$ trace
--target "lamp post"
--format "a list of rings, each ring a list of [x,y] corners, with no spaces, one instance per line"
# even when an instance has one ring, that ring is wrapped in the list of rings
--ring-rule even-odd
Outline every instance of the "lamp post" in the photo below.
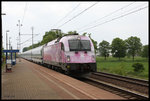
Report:
[[[18,48],[18,44],[19,46],[18,42],[19,38],[18,40],[18,36],[16,40],[17,40],[17,50]]]
[[[21,55],[21,46],[20,39],[21,41],[20,36],[20,27],[24,25],[20,24],[20,20],[18,20],[19,25],[18,23],[17,26],[19,26],[19,48],[20,52],[19,52]],[[20,55],[19,57],[19,62],[21,62]]]
[[[9,32],[9,30],[7,30],[6,33],[6,48],[8,51],[8,37],[7,32]]]
[[[11,49],[11,45],[10,41],[11,37],[9,37],[9,51]]]

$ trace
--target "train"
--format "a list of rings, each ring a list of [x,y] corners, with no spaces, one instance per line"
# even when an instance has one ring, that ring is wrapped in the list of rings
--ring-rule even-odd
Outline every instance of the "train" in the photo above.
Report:
[[[31,61],[48,67],[49,68],[54,69],[54,70],[63,72],[66,74],[84,74],[92,72],[96,72],[97,68],[96,61],[96,57],[94,49],[94,46],[90,38],[86,36],[75,34],[73,35],[68,35],[61,37],[60,37],[45,44],[36,48],[23,52],[22,52],[20,56],[25,59]]]

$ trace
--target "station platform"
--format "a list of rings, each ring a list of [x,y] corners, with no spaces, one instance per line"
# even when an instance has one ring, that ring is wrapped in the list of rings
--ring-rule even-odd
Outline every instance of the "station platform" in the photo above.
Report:
[[[2,99],[60,99],[60,98],[53,89],[52,89],[37,76],[31,69],[28,64],[24,63],[23,59],[22,61],[17,63],[12,69],[12,72],[10,73],[5,73],[3,70],[2,77]]]
[[[35,64],[23,59],[22,58],[20,63],[17,59],[17,63],[16,65],[12,67],[12,72],[10,73],[3,72],[1,76],[2,76],[2,81],[1,92],[2,90],[1,98],[4,99],[46,99],[53,100],[57,99],[61,100],[68,99],[124,99],[124,98],[106,91],[102,90],[90,85],[65,75],[49,69],[39,65]]]

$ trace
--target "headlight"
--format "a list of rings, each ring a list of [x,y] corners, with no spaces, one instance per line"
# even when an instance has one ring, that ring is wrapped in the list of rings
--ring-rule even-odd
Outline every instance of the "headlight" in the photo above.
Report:
[[[70,62],[70,56],[67,56],[67,61]]]
[[[76,38],[79,40],[82,38],[78,37]]]

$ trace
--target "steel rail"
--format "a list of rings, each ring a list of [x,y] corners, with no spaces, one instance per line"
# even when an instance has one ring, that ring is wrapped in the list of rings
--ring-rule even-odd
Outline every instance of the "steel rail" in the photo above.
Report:
[[[129,99],[138,99],[147,100],[149,97],[147,95],[138,93],[138,92],[128,90],[128,89],[121,87],[119,87],[115,85],[101,81],[90,77],[85,77],[83,78],[87,81],[83,81],[89,83],[89,84],[93,83],[91,84],[97,87],[102,88],[106,90],[111,91],[111,92],[126,98]]]
[[[113,74],[101,72],[93,72],[92,75],[103,76],[114,79],[127,82],[130,83],[143,86],[148,87],[149,87],[149,81],[145,80],[138,79],[124,76]]]

